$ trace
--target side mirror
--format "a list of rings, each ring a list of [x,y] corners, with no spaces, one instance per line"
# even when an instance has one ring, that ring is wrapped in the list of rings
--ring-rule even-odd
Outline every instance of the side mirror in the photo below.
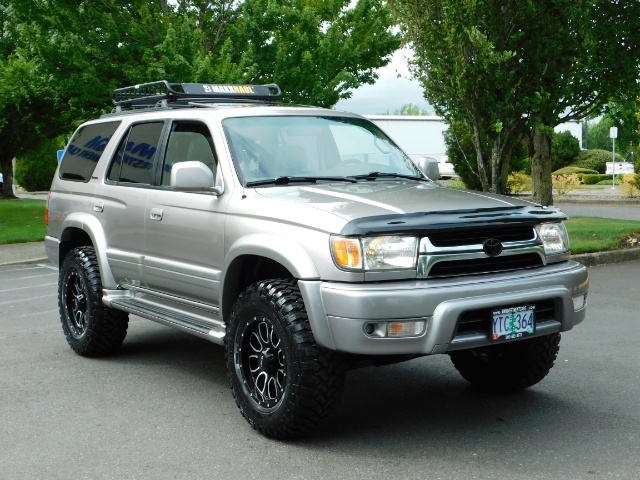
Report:
[[[215,186],[213,173],[210,168],[203,163],[198,161],[188,161],[174,164],[171,171],[170,185],[173,190],[192,192],[201,191],[210,192],[219,195],[222,193],[222,186]]]
[[[440,178],[439,168],[437,160],[431,157],[419,157],[417,161],[417,166],[428,178],[432,180],[436,180]]]

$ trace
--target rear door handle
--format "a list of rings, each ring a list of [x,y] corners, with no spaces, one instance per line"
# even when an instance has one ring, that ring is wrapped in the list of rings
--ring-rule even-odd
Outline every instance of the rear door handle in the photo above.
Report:
[[[94,204],[93,209],[94,212],[103,212],[104,208],[104,202],[98,202]]]
[[[158,208],[152,208],[150,211],[150,219],[152,220],[161,221],[163,217],[163,210]]]

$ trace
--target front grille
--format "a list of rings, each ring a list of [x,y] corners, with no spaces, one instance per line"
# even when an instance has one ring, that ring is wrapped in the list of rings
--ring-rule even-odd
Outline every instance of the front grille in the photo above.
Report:
[[[437,277],[453,276],[499,272],[544,266],[543,262],[539,254],[535,253],[526,253],[522,254],[494,257],[478,258],[462,260],[450,260],[438,262],[433,265],[429,271],[428,278]]]
[[[491,312],[493,308],[482,309],[466,311],[460,316],[456,332],[454,338],[468,335],[481,334],[486,335],[489,339],[491,332],[491,321],[492,319]],[[536,302],[532,302],[535,306],[535,324],[537,329],[539,324],[552,320],[557,320],[555,310],[554,301],[550,299]],[[503,308],[503,306],[497,306],[494,308]]]
[[[428,235],[431,244],[437,247],[446,247],[481,244],[486,240],[490,238],[498,239],[501,243],[523,241],[531,240],[535,238],[533,226],[523,225],[502,225],[470,229],[457,229],[434,233]]]

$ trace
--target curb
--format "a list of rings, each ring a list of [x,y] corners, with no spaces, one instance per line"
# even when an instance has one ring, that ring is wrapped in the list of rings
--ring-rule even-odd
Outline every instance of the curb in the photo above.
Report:
[[[49,263],[45,248],[45,242],[29,242],[23,243],[6,244],[0,245],[0,266],[24,264],[43,263]]]
[[[45,263],[50,263],[50,261],[46,256],[41,258],[32,258],[23,260],[19,260],[0,262],[0,267],[5,266],[34,264]]]
[[[629,249],[625,249],[609,251],[571,255],[571,259],[579,262],[588,267],[636,260],[640,260],[640,248],[633,248]]]

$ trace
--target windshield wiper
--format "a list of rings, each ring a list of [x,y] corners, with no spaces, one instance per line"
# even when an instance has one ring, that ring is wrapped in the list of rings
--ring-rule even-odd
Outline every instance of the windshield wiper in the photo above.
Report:
[[[415,180],[420,181],[430,181],[428,178],[420,176],[396,173],[378,172],[374,171],[366,174],[354,175],[351,177],[357,179],[374,180],[378,178],[398,178]]]
[[[342,182],[357,183],[356,177],[321,176],[281,176],[276,178],[250,181],[245,184],[245,187],[252,187],[266,185],[284,185],[297,182],[306,183],[331,182],[338,181]]]

